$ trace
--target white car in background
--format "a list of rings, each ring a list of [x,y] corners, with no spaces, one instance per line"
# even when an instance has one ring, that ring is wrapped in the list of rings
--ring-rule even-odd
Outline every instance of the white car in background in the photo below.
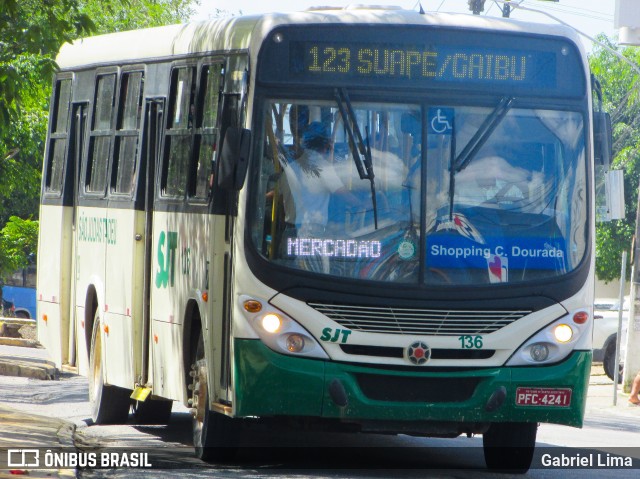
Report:
[[[615,298],[609,299],[603,298],[595,299],[594,306],[593,351],[593,357],[595,361],[602,361],[605,373],[610,379],[614,380],[615,369],[614,369],[619,316],[619,300]],[[624,356],[626,344],[626,336],[629,318],[629,298],[627,295],[624,299],[622,311],[622,330],[620,348],[619,381],[622,381],[622,373]]]

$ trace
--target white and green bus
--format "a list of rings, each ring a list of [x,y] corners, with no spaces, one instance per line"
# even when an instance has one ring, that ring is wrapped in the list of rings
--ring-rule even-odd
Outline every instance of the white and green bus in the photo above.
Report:
[[[224,458],[243,442],[238,425],[259,418],[355,430],[445,437],[481,433],[488,466],[527,469],[532,459],[538,422],[582,426],[590,368],[594,262],[594,168],[608,156],[594,125],[606,125],[592,100],[593,83],[578,35],[566,27],[466,15],[426,14],[387,7],[358,7],[232,18],[91,37],[64,46],[57,58],[43,175],[38,264],[38,335],[60,367],[66,365],[88,376],[95,423],[126,422],[131,406],[141,420],[167,422],[174,400],[192,408],[196,454],[205,459]]]

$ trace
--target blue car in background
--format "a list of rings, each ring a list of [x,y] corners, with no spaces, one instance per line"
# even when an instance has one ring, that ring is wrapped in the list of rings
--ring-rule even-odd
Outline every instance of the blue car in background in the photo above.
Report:
[[[27,287],[11,286],[6,285],[2,287],[2,294],[3,300],[13,303],[14,307],[13,315],[18,318],[23,318],[27,319],[36,317],[36,289]]]

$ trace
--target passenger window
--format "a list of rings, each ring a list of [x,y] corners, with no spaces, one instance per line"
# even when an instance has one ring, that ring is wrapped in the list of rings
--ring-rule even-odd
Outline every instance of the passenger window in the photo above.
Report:
[[[64,173],[64,158],[68,136],[68,123],[70,111],[71,87],[72,83],[71,79],[58,80],[55,86],[54,98],[55,106],[53,110],[55,117],[51,121],[52,129],[50,136],[46,172],[45,191],[50,193],[57,194],[62,192]]]
[[[112,188],[115,194],[130,194],[134,191],[136,161],[138,154],[139,131],[141,122],[143,82],[143,71],[123,73],[120,86],[119,114],[117,123],[115,153],[112,180]]]
[[[218,133],[218,127],[217,123],[220,93],[223,76],[222,64],[204,65],[201,72],[199,98],[200,109],[198,115],[195,133],[195,153],[191,173],[193,180],[190,196],[199,199],[208,199],[213,183],[214,166]]]
[[[114,109],[115,97],[116,73],[98,76],[94,106],[93,124],[90,136],[89,152],[85,190],[90,193],[104,193],[107,181],[107,171],[111,147],[112,129],[112,117]]]
[[[162,196],[173,197],[184,197],[186,190],[189,160],[191,156],[191,146],[195,108],[194,102],[195,78],[195,67],[183,67],[173,69],[169,102],[170,107],[167,128],[165,132],[165,143],[162,182],[161,186]]]

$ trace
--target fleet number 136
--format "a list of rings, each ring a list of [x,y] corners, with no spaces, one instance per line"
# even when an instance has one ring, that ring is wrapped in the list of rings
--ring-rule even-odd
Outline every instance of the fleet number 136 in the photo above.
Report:
[[[462,335],[458,337],[461,345],[461,349],[481,349],[483,346],[483,341],[481,336]]]

